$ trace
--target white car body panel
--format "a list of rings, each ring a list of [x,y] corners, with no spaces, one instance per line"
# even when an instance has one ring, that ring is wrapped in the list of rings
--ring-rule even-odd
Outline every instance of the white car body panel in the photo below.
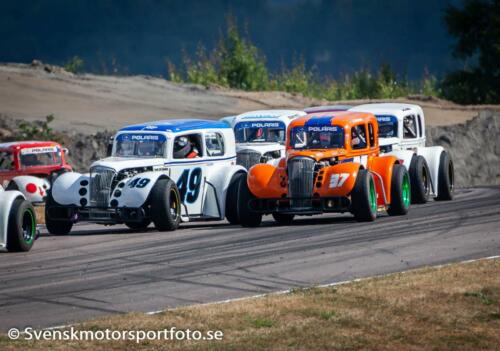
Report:
[[[22,192],[13,190],[5,191],[1,185],[0,187],[0,248],[5,249],[7,246],[7,237],[8,225],[9,217],[13,202],[18,198],[26,199]]]
[[[167,121],[153,122],[146,124],[141,128],[134,126],[126,127],[116,133],[113,154],[115,153],[117,139],[121,134],[148,135],[161,135],[166,138],[165,147],[165,157],[110,157],[94,162],[91,166],[91,170],[97,167],[104,167],[116,172],[128,172],[132,174],[117,182],[115,187],[111,192],[107,203],[110,208],[139,208],[145,204],[156,182],[161,178],[170,178],[178,185],[183,202],[182,211],[182,220],[197,219],[224,219],[227,190],[232,177],[237,172],[247,172],[244,168],[236,165],[236,155],[234,133],[228,125],[217,122],[208,122],[208,126],[212,125],[215,127],[194,129],[185,127],[175,128],[175,120]],[[63,174],[56,179],[52,187],[52,196],[59,205],[74,206],[84,208],[91,205],[91,173],[83,174],[73,172]],[[186,159],[174,159],[172,153],[175,138],[181,135],[197,134],[202,135],[202,157]],[[210,156],[207,149],[205,135],[216,132],[224,138],[224,154],[217,156]],[[117,189],[122,193],[117,197]],[[83,198],[86,205],[82,206]],[[177,121],[181,126],[183,121]],[[132,169],[142,169],[136,172]]]
[[[407,152],[411,152],[411,155],[420,155],[425,158],[429,168],[431,185],[431,196],[437,196],[439,166],[441,154],[445,149],[439,146],[426,147],[425,123],[425,119],[423,111],[421,107],[413,104],[395,103],[375,103],[361,105],[351,108],[350,111],[366,112],[374,114],[378,118],[386,116],[396,117],[398,125],[397,135],[389,138],[379,137],[380,148],[383,153],[385,148],[389,147],[393,150],[385,152],[385,154],[394,155],[401,159],[405,160],[403,164],[409,169],[410,163],[406,164],[409,157]],[[412,115],[417,117],[417,137],[415,138],[404,138],[403,123],[404,118]],[[418,118],[420,118],[420,123],[418,123]]]
[[[46,179],[27,175],[22,176],[17,176],[13,178],[9,183],[14,183],[19,191],[22,192],[27,200],[34,204],[43,203],[44,199],[47,194],[47,190],[50,189],[50,182]],[[26,190],[26,186],[31,183],[36,185],[37,190],[35,193],[31,193]]]
[[[284,124],[285,130],[285,134],[289,124],[294,118],[306,115],[305,111],[295,110],[259,110],[247,112],[233,117],[220,119],[227,123],[231,123],[233,130],[239,123],[246,122],[260,124],[278,122]],[[244,142],[242,143],[237,143],[236,148],[237,154],[251,151],[259,154],[263,156],[268,152],[278,151],[280,156],[268,160],[267,163],[273,164],[277,164],[282,157],[285,157],[285,146],[284,142]]]

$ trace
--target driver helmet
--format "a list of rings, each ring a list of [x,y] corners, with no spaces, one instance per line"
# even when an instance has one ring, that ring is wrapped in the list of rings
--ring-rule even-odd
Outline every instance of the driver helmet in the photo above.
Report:
[[[190,143],[188,138],[184,136],[181,136],[176,139],[174,143],[174,149],[173,153],[175,158],[185,158],[190,153],[191,149],[191,143]]]

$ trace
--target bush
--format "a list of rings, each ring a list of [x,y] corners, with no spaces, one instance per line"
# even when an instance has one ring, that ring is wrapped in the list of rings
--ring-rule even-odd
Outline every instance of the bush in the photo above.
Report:
[[[67,71],[75,74],[83,71],[84,64],[84,60],[77,56],[73,56],[72,58],[67,61],[64,65],[64,69]]]

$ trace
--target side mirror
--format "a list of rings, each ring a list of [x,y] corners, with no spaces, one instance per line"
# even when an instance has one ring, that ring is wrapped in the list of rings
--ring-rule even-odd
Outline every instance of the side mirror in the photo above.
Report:
[[[106,153],[106,157],[110,157],[112,155],[113,143],[114,138],[112,135],[109,140],[107,146]]]
[[[69,155],[69,149],[67,148],[62,148],[62,152],[63,151],[65,155]]]

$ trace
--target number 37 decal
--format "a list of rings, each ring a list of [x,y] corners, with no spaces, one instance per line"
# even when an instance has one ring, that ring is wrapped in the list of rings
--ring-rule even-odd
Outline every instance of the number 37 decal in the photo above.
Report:
[[[330,188],[333,188],[342,187],[342,186],[349,177],[349,174],[347,173],[340,173],[338,174],[332,174],[331,178],[330,179]]]

